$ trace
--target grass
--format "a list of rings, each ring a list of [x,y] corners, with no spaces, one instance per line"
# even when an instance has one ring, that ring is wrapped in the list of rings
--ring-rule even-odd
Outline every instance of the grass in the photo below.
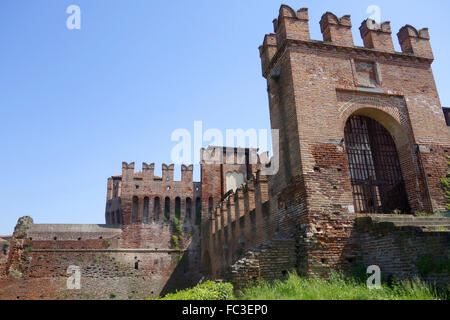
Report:
[[[285,281],[276,281],[271,284],[264,282],[258,282],[248,287],[237,293],[237,298],[244,300],[445,300],[448,298],[447,294],[439,293],[433,288],[418,280],[399,282],[392,284],[391,286],[383,285],[381,289],[368,289],[364,282],[355,278],[346,278],[338,274],[333,273],[328,281],[320,278],[303,278],[291,273]]]
[[[390,285],[385,284],[379,289],[369,289],[364,281],[357,277],[345,277],[337,273],[333,273],[328,280],[320,278],[306,278],[300,277],[294,273],[290,273],[285,280],[280,280],[270,283],[263,281],[254,282],[244,289],[233,294],[233,286],[229,283],[217,283],[208,281],[193,288],[176,292],[156,300],[448,300],[450,296],[448,292],[438,292],[435,288],[424,283],[417,279],[412,281],[397,282]]]

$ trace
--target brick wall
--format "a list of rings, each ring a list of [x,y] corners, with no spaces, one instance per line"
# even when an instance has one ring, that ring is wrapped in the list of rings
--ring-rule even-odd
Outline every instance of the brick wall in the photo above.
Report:
[[[296,269],[296,244],[294,240],[273,240],[262,246],[258,249],[249,250],[246,254],[229,268],[228,273],[228,279],[233,283],[235,290],[237,290],[245,286],[250,280],[263,279],[270,281],[280,279]]]
[[[35,225],[27,219],[28,223],[25,227],[16,228],[8,261],[5,263],[6,274],[0,282],[0,299],[107,299],[111,298],[122,299],[139,299],[158,296],[182,288],[193,286],[200,280],[200,242],[198,228],[185,224],[182,234],[178,234],[171,223],[136,224],[125,226],[121,229],[92,225]],[[71,266],[79,267],[81,272],[81,290],[67,290],[68,268]],[[170,239],[175,233],[179,238],[179,247],[175,248]]]
[[[419,261],[424,257],[428,256],[436,260],[443,258],[450,259],[450,232],[438,231],[429,232],[423,231],[421,227],[417,226],[406,226],[400,227],[388,222],[383,222],[377,223],[370,218],[361,218],[357,220],[357,226],[351,238],[351,242],[357,247],[351,250],[357,253],[357,262],[365,267],[376,265],[381,268],[382,276],[386,279],[393,277],[397,279],[410,279],[420,276],[418,265]],[[423,279],[436,283],[441,286],[446,286],[450,288],[450,277],[447,264],[445,272],[437,273],[432,271]]]

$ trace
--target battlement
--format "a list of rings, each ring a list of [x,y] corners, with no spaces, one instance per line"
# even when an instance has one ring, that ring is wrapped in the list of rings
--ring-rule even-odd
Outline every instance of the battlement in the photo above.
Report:
[[[398,37],[403,52],[395,52],[392,36],[392,32],[390,22],[386,22],[378,23],[371,19],[365,19],[359,28],[364,45],[364,49],[374,50],[388,54],[393,54],[421,58],[433,61],[433,55],[430,43],[430,36],[427,28],[418,30],[408,24],[399,30]],[[317,44],[321,41],[315,41],[311,40],[310,35],[308,8],[302,8],[297,11],[286,5],[281,5],[279,13],[279,17],[273,21],[274,27],[274,32],[265,36],[263,44],[259,47],[262,64],[263,75],[267,77],[272,60],[280,49],[290,42],[308,42]],[[352,31],[352,24],[350,15],[345,15],[339,19],[334,13],[326,12],[322,17],[320,21],[320,26],[323,37],[323,44],[346,48],[352,47],[361,49],[361,47],[354,46]]]
[[[412,54],[417,56],[426,57],[430,59],[434,58],[432,50],[430,43],[430,37],[428,28],[424,28],[419,30],[410,25],[406,25],[402,27],[397,35],[403,52],[406,53]]]
[[[260,165],[264,165],[268,163],[268,152],[258,154],[259,149],[257,148],[224,147],[214,146],[210,146],[207,148],[201,148],[201,164],[221,164],[238,165],[243,164]]]
[[[252,241],[257,241],[250,234],[256,230],[261,223],[263,216],[267,216],[268,212],[262,212],[263,208],[263,204],[269,200],[268,195],[268,181],[267,176],[261,174],[261,171],[257,171],[256,175],[252,177],[241,186],[234,191],[230,190],[224,197],[215,207],[212,211],[209,218],[206,222],[207,225],[205,230],[212,236],[224,229],[229,229],[232,233],[232,238],[241,243],[247,240]],[[255,242],[250,245],[257,245]]]
[[[139,180],[148,181],[155,181],[174,182],[174,164],[166,165],[168,164],[162,164],[162,177],[155,176],[154,172],[155,168],[155,163],[149,164],[144,162],[142,165],[142,171],[135,172],[135,163],[122,162],[122,172],[121,179],[123,182]],[[187,165],[181,165],[181,182],[193,182],[193,165],[185,166]]]
[[[334,14],[330,12],[326,12],[322,17],[320,23],[321,31],[323,35],[323,41],[327,42],[331,42],[339,45],[346,46],[352,46],[354,45],[352,33],[352,26],[351,19],[350,15],[346,15],[340,18],[339,18]]]

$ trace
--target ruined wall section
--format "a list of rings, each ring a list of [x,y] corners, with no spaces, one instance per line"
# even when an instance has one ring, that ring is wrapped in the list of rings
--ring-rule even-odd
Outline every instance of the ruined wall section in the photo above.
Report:
[[[377,221],[372,217],[362,217],[357,219],[356,228],[350,239],[354,246],[351,250],[358,254],[355,258],[355,265],[360,265],[366,267],[376,265],[380,267],[382,276],[386,281],[391,278],[404,280],[419,277],[431,283],[450,288],[450,272],[449,268],[450,254],[450,234],[448,227],[450,223],[450,219],[440,218],[435,218],[434,221],[429,219],[422,221],[409,222],[410,226],[403,226],[390,222]],[[446,225],[430,230],[424,230],[423,224]]]
[[[153,297],[197,284],[200,278],[199,243],[198,235],[184,233],[180,235],[177,247],[173,246],[172,235],[177,232],[172,224],[133,225],[116,228],[104,225],[37,225],[27,218],[20,221],[14,235],[4,278],[0,282],[0,298],[5,299],[138,299]],[[81,275],[81,290],[68,290],[67,285],[69,267],[79,268]]]
[[[224,200],[217,205],[211,218],[202,224],[202,249],[203,265],[208,264],[204,274],[216,279],[226,279],[232,282],[237,288],[241,288],[249,281],[256,279],[274,280],[283,277],[289,272],[296,270],[298,266],[298,248],[297,241],[299,213],[304,209],[301,203],[278,210],[271,210],[272,205],[278,206],[278,202],[272,203],[269,198],[269,178],[258,171],[252,179],[246,181],[243,186],[227,196]],[[298,190],[291,190],[292,194]]]

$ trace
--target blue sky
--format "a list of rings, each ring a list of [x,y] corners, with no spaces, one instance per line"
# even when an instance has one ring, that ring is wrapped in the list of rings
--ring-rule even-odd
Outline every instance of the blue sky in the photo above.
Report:
[[[436,60],[433,66],[442,104],[450,107],[450,68],[447,18],[450,7],[450,1],[337,1],[191,0],[187,1],[131,0],[2,0],[0,6],[0,38],[3,44],[0,53],[0,165],[3,171],[0,187],[0,234],[11,234],[18,218],[25,215],[31,215],[37,223],[103,223],[107,177],[121,172],[121,161],[136,162],[138,169],[142,162],[156,162],[156,174],[160,173],[162,162],[170,163],[172,147],[171,134],[177,128],[193,129],[193,121],[201,120],[205,129],[270,128],[265,80],[261,76],[258,48],[266,33],[272,32],[272,21],[277,15],[280,4],[285,3],[295,8],[309,7],[312,39],[321,39],[319,21],[323,12],[330,11],[338,15],[351,14],[356,45],[363,45],[357,28],[367,16],[366,7],[377,4],[381,9],[382,20],[391,20],[395,46],[399,50],[395,34],[406,23],[418,28],[429,27]],[[67,30],[66,25],[66,8],[73,3],[81,8],[81,30]]]

